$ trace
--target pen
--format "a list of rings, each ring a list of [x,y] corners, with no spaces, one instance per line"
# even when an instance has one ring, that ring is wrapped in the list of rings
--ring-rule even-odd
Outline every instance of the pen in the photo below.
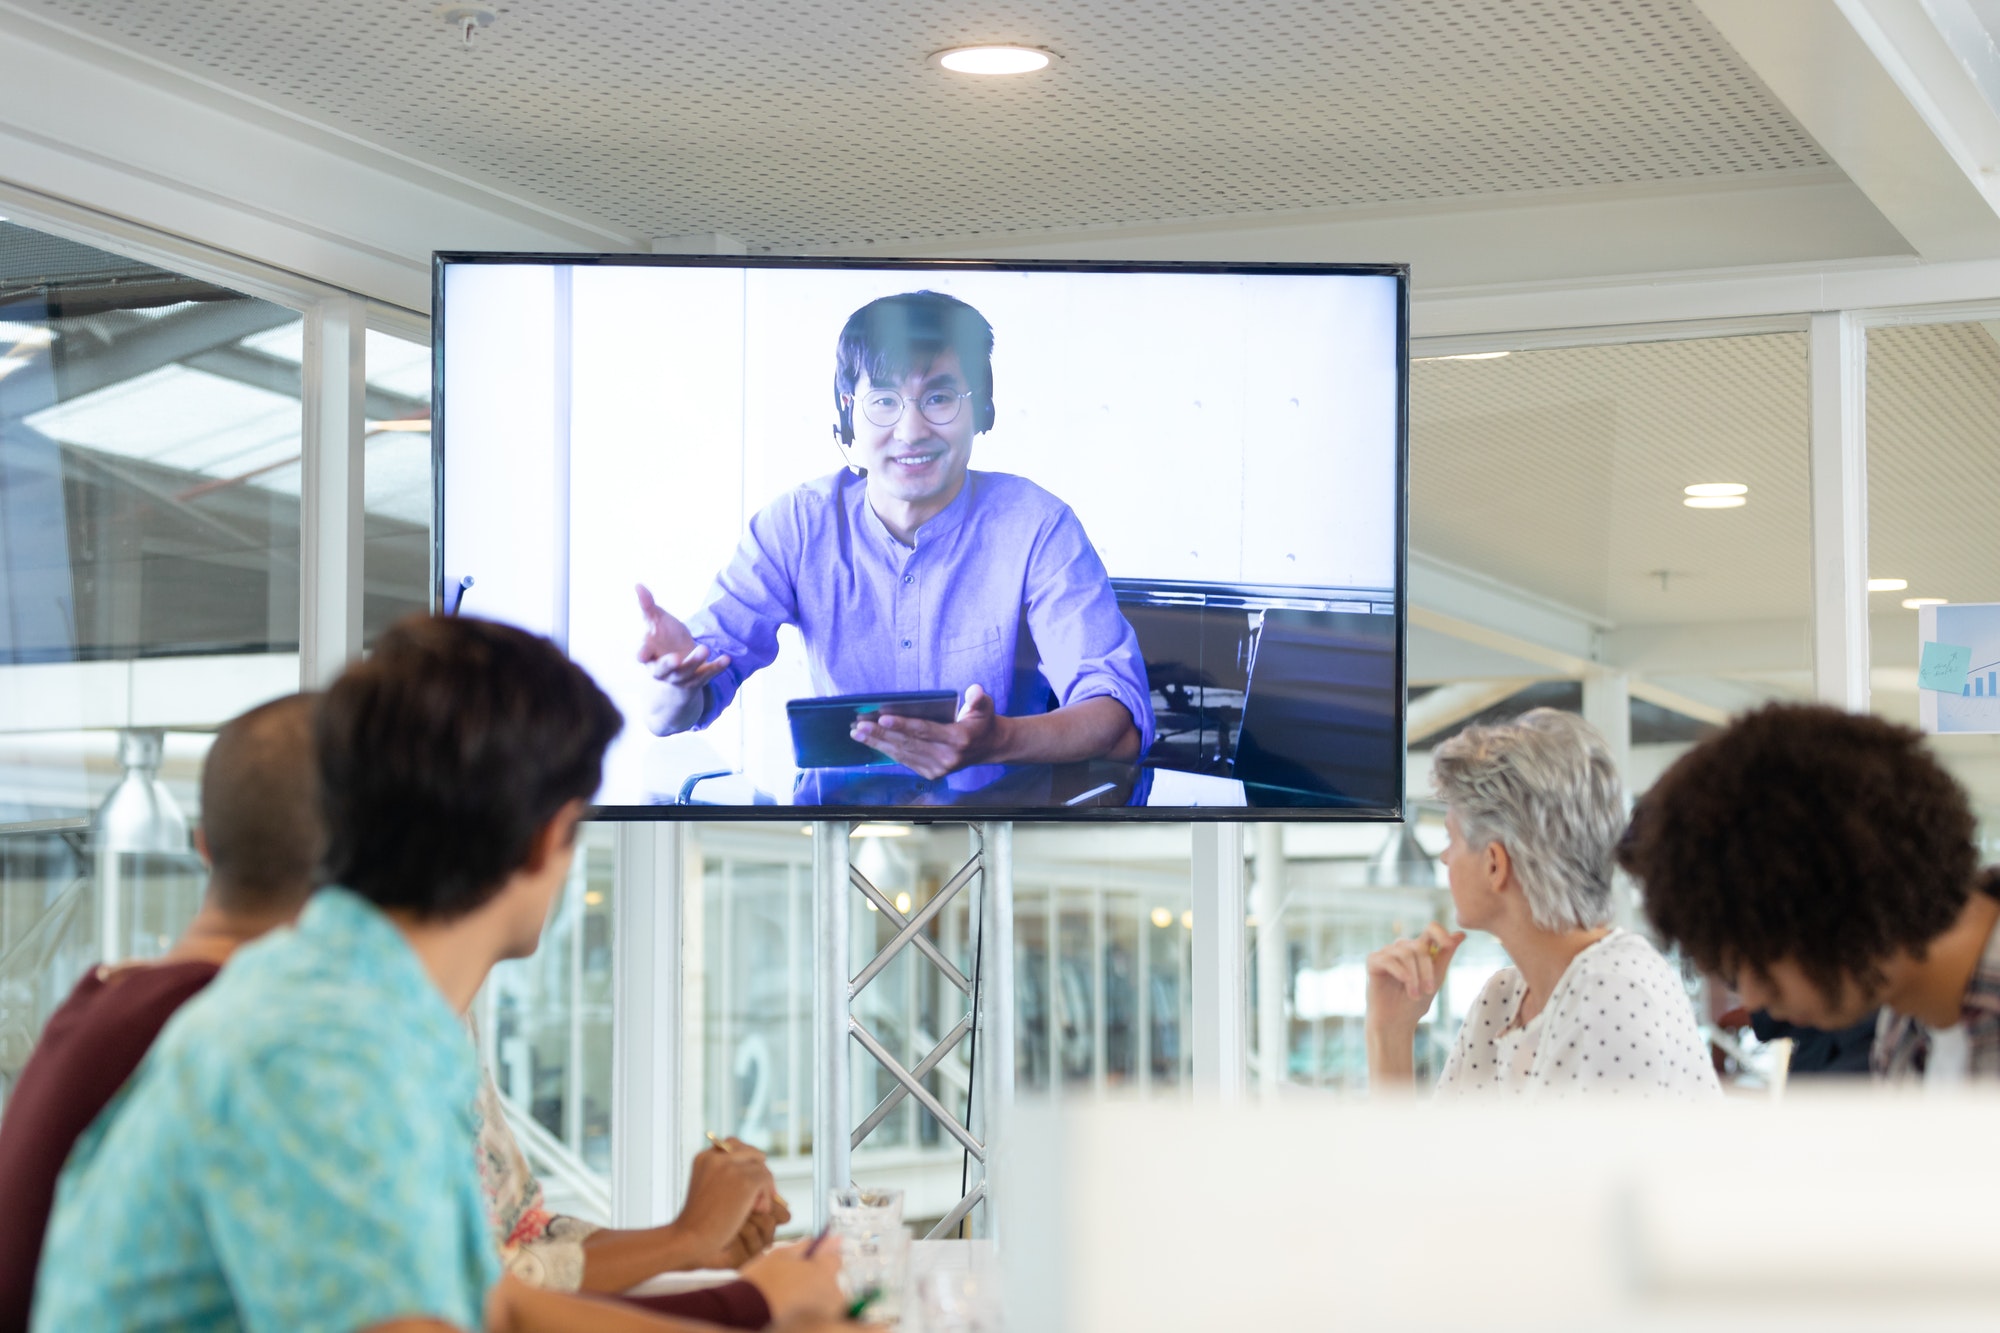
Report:
[[[851,1321],[859,1320],[865,1312],[883,1294],[879,1288],[869,1290],[865,1292],[851,1304],[846,1313],[846,1318]]]
[[[725,1154],[732,1153],[728,1143],[719,1137],[712,1131],[707,1131],[706,1136],[714,1149]],[[773,1197],[775,1203],[789,1211],[788,1206],[783,1196],[774,1192]]]
[[[805,1251],[804,1258],[811,1259],[822,1242],[826,1239],[832,1228],[832,1222],[828,1221],[814,1239],[810,1242]]]

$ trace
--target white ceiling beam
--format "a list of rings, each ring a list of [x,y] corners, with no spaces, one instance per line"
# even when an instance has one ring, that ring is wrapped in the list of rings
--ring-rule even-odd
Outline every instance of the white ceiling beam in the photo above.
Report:
[[[1590,662],[1598,650],[1598,634],[1610,626],[1611,621],[1461,565],[1413,549],[1410,553],[1410,602],[1437,618],[1449,618],[1499,631],[1545,655],[1552,651],[1566,662]]]
[[[1636,676],[1624,677],[1629,698],[1644,701],[1694,719],[1718,725],[1725,723],[1733,710],[1704,701],[1665,685]],[[1626,743],[1629,750],[1629,733]]]
[[[1409,744],[1416,744],[1507,699],[1533,682],[1531,678],[1504,678],[1506,679],[1456,682],[1443,685],[1410,702],[1407,709],[1406,738]]]
[[[298,690],[300,662],[298,654],[255,654],[0,666],[0,735],[144,727],[210,729],[255,705]]]
[[[1925,260],[1949,260],[2000,255],[2000,215],[1983,169],[1992,166],[2000,130],[1988,109],[1979,125],[1948,75],[1964,77],[1916,0],[1695,0],[1700,9],[1815,140]]]
[[[1408,612],[1410,624],[1463,640],[1469,643],[1531,663],[1556,675],[1580,679],[1596,665],[1592,661],[1540,643],[1513,632],[1422,605],[1412,598]]]
[[[1908,255],[1908,244],[1855,187],[1833,168],[1788,170],[1744,177],[1652,183],[1200,218],[1148,224],[968,236],[896,245],[895,254],[990,258],[1299,262],[1409,262],[1417,292],[1551,280],[1568,281],[1646,271],[1700,270],[1813,260],[1823,262]],[[830,247],[825,253],[862,256],[889,252],[877,244]]]
[[[648,242],[608,224],[320,125],[105,42],[59,27],[10,0],[0,0],[0,174],[14,187],[6,201],[15,213],[39,195],[131,221],[409,310],[429,309],[431,251],[456,248],[574,251],[645,250]]]

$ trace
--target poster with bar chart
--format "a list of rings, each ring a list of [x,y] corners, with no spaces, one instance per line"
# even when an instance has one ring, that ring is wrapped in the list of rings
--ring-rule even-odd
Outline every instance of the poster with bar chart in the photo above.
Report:
[[[1936,733],[2000,733],[2000,603],[1966,603],[1919,607],[1919,654],[1931,645],[1929,661],[1939,657],[1938,644],[1963,651],[1965,671],[1962,681],[1954,669],[1945,688],[1919,688],[1921,725],[1925,731]]]

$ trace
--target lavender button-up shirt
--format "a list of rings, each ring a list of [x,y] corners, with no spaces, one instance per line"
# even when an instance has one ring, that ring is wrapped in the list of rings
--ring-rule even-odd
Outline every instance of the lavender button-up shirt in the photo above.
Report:
[[[709,701],[699,725],[706,726],[731,702],[743,680],[775,659],[779,624],[796,624],[803,635],[815,689],[824,695],[949,689],[961,694],[975,682],[989,692],[1001,714],[1026,715],[1100,696],[1117,699],[1131,714],[1145,750],[1153,742],[1154,722],[1144,663],[1135,633],[1119,609],[1104,566],[1069,506],[1025,478],[1002,473],[969,471],[960,494],[905,546],[893,537],[866,501],[866,481],[844,470],[800,486],[756,513],[741,544],[688,624],[693,637],[732,662],[708,684]],[[1031,634],[1033,671],[1015,679],[1022,628]]]

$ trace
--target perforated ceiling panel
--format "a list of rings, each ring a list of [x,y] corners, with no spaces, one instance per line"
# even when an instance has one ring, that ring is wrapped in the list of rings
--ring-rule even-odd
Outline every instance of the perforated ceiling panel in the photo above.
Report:
[[[1802,620],[1810,614],[1806,339],[1802,333],[1524,352],[1500,360],[1419,362],[1412,378],[1411,540],[1414,547],[1620,624],[1761,619]],[[1735,481],[1751,488],[1742,508],[1698,511],[1682,505],[1685,485]]]
[[[373,0],[29,0],[46,14],[346,130],[647,236],[721,230],[764,250],[907,241],[1821,168],[1827,161],[1687,0],[972,0],[943,6],[924,0],[510,0],[467,51],[427,4]],[[1062,57],[1050,72],[979,81],[930,68],[925,57],[948,46],[995,38],[1048,46]]]

